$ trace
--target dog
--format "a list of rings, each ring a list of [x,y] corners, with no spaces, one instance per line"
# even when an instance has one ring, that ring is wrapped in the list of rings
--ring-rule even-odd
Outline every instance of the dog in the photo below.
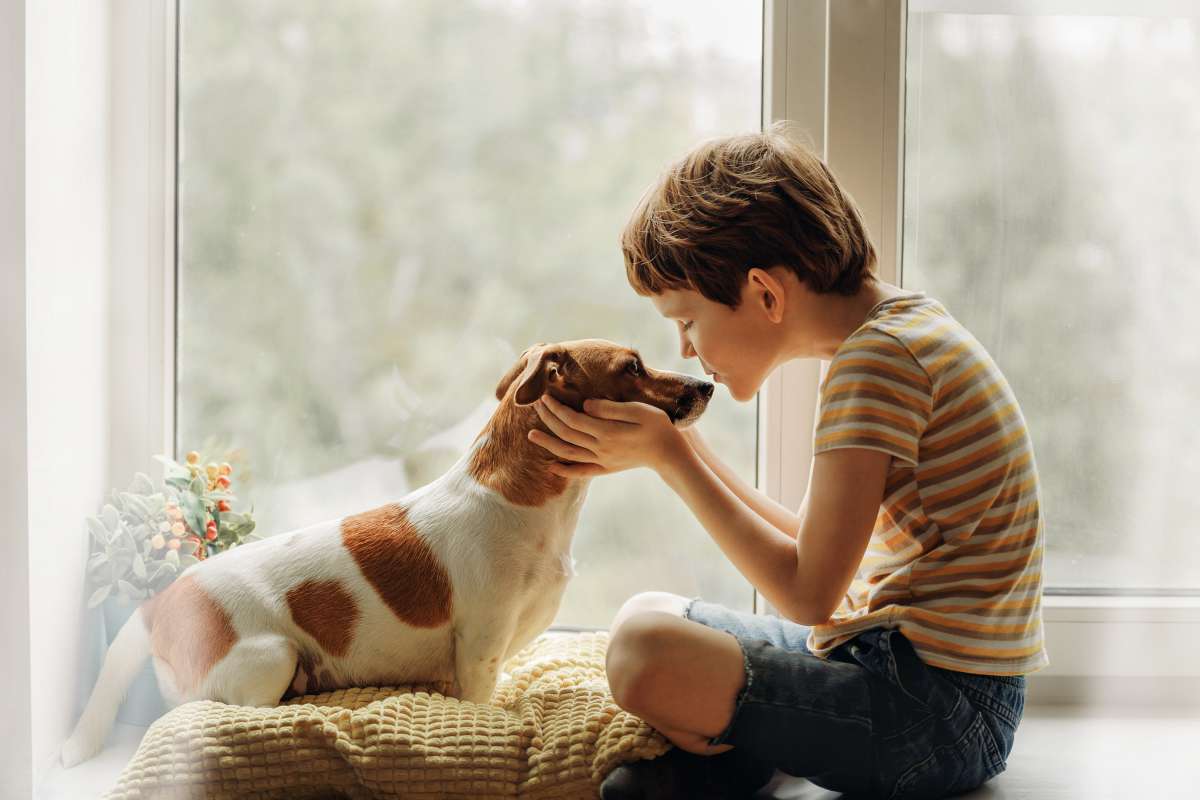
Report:
[[[495,393],[500,404],[467,451],[444,475],[391,504],[240,546],[191,566],[163,591],[144,601],[120,630],[108,651],[84,712],[60,754],[65,767],[82,762],[101,749],[129,685],[149,656],[167,706],[203,699],[248,706],[273,706],[286,697],[346,687],[431,683],[449,686],[447,694],[466,702],[487,703],[504,662],[552,624],[574,567],[570,546],[590,478],[567,479],[548,470],[556,457],[527,438],[532,428],[548,431],[531,405],[546,392],[578,412],[587,398],[645,402],[664,411],[678,428],[690,425],[703,413],[714,390],[711,383],[678,373],[647,368],[636,351],[599,338],[532,346],[501,378]]]

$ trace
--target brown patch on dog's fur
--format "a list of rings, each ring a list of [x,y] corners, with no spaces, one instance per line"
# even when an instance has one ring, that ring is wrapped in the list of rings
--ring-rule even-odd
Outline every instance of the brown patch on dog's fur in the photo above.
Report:
[[[499,493],[514,505],[538,507],[565,491],[567,478],[547,471],[549,464],[557,460],[552,454],[528,439],[528,431],[535,427],[547,431],[531,406],[516,406],[510,394],[501,404],[480,436],[487,436],[487,440],[474,451],[468,467],[469,474],[482,485]]]
[[[214,666],[228,653],[238,639],[229,615],[221,605],[201,587],[194,577],[189,575],[179,578],[165,590],[153,596],[141,606],[142,617],[150,638],[153,653],[172,667],[179,692],[187,693],[196,689]]]
[[[452,609],[452,590],[448,574],[429,545],[407,518],[407,510],[399,504],[393,503],[343,519],[341,526],[343,542],[355,560],[362,574],[396,616],[407,624],[424,628],[437,627],[449,621]]]
[[[340,657],[345,655],[353,639],[360,612],[353,598],[340,582],[332,580],[323,581],[307,580],[293,587],[287,592],[286,599],[293,619],[298,626],[312,637],[330,655]]]

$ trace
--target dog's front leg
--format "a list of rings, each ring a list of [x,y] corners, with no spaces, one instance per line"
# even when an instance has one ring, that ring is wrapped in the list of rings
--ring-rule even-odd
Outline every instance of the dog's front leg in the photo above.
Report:
[[[502,666],[502,660],[512,638],[516,620],[511,616],[500,618],[494,614],[482,618],[466,621],[455,630],[455,677],[452,693],[461,700],[484,704],[488,703],[495,688]]]

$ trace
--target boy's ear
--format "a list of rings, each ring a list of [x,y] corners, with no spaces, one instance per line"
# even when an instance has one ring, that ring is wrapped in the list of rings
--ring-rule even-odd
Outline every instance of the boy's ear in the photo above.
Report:
[[[777,277],[766,270],[755,267],[749,270],[747,277],[752,298],[764,311],[771,322],[777,323],[782,322],[785,297],[784,285]]]

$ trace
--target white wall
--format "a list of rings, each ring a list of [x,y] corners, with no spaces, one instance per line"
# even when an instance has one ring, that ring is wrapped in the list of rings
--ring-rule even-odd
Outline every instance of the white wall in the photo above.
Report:
[[[28,466],[30,670],[37,679],[32,686],[32,763],[35,786],[52,764],[77,715],[76,676],[84,659],[80,644],[85,611],[84,570],[87,547],[84,516],[95,513],[111,487],[108,473],[109,319],[108,290],[109,4],[84,0],[26,3],[26,233]]]
[[[0,593],[0,684],[5,690],[4,712],[0,716],[0,796],[7,798],[29,797],[32,786],[30,734],[31,710],[26,688],[30,678],[29,641],[30,636],[27,513],[26,373],[25,200],[25,11],[23,2],[0,2],[0,470],[4,476],[0,481]]]

